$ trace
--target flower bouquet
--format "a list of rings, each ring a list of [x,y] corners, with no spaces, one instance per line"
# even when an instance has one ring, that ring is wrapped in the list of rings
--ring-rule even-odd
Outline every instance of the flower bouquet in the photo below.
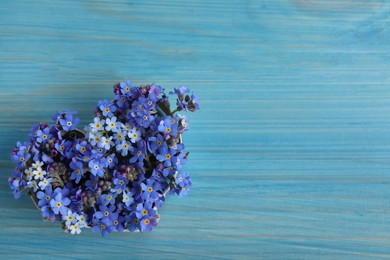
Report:
[[[153,84],[139,87],[134,86],[128,81],[113,85],[115,97],[112,101],[100,100],[95,109],[95,119],[82,132],[76,128],[79,121],[75,116],[76,112],[66,110],[56,113],[52,118],[54,122],[50,125],[41,123],[32,127],[28,142],[18,142],[11,154],[16,167],[8,182],[16,199],[23,190],[27,190],[33,201],[40,210],[44,219],[51,221],[61,221],[64,230],[73,234],[80,234],[82,228],[89,227],[105,236],[113,231],[150,231],[156,226],[159,219],[158,211],[167,195],[174,194],[181,196],[186,195],[192,184],[188,173],[181,171],[188,155],[182,142],[182,135],[189,127],[186,117],[176,113],[180,111],[197,111],[199,107],[196,96],[183,86],[168,94],[176,96],[176,107],[172,112],[169,99],[161,87]]]

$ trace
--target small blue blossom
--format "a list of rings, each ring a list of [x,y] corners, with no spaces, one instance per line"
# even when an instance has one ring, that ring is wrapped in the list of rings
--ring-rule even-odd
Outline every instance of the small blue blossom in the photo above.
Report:
[[[65,114],[64,118],[60,118],[59,121],[60,124],[63,130],[68,131],[77,129],[76,128],[76,126],[79,122],[79,118],[73,118],[73,115],[70,113],[66,113],[68,114]]]
[[[113,113],[114,112],[117,110],[115,105],[110,102],[107,100],[103,100],[99,102],[98,107],[104,116],[108,117],[110,118],[114,116]]]
[[[84,173],[83,168],[83,163],[75,161],[72,161],[70,164],[70,168],[74,171],[71,174],[71,175],[70,179],[75,180],[76,184],[79,183]]]
[[[50,201],[50,205],[54,213],[57,214],[65,215],[68,209],[68,207],[67,207],[70,203],[70,202],[69,198],[65,197],[62,196],[64,195],[60,192]]]
[[[101,219],[96,219],[96,218],[92,220],[93,224],[92,231],[95,232],[101,232],[102,236],[106,237],[108,234],[112,232],[115,228],[114,224],[109,220],[105,218]]]
[[[118,175],[115,179],[114,177],[113,184],[115,185],[115,189],[122,191],[125,190],[128,183],[128,180],[123,176],[118,174]]]
[[[163,120],[160,121],[158,128],[159,131],[167,135],[174,136],[177,134],[177,123],[173,118],[168,116]]]
[[[125,203],[126,206],[128,207],[134,202],[133,195],[131,192],[127,192],[125,191],[123,192],[123,196],[122,200],[124,204]]]

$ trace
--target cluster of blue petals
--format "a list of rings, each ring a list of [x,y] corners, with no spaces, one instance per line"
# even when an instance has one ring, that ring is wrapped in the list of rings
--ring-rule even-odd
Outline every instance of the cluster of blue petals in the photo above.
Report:
[[[158,212],[168,194],[186,195],[191,185],[191,179],[187,172],[181,170],[186,163],[188,154],[182,141],[182,133],[189,129],[188,119],[176,111],[195,111],[199,109],[197,97],[185,87],[176,88],[168,94],[176,96],[176,108],[171,112],[169,98],[161,87],[156,85],[132,86],[129,80],[114,85],[114,97],[112,101],[104,100],[99,101],[96,107],[94,120],[82,132],[76,128],[80,120],[75,116],[76,112],[65,110],[55,114],[51,125],[40,123],[31,128],[29,142],[18,142],[10,155],[17,166],[9,179],[9,184],[16,199],[23,190],[27,190],[46,220],[61,221],[64,230],[73,234],[79,234],[82,228],[89,227],[105,236],[114,231],[134,231],[149,232],[156,226],[159,219]]]

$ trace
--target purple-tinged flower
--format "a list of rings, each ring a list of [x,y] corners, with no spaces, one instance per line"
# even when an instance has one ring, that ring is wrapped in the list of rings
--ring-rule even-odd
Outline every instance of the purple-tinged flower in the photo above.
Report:
[[[94,218],[93,220],[93,224],[92,231],[95,232],[101,232],[102,236],[105,237],[115,229],[115,227],[111,221],[105,218],[99,219]]]
[[[83,163],[76,161],[72,161],[70,164],[70,168],[74,171],[71,174],[70,179],[75,180],[76,184],[79,183],[84,173],[83,168]]]
[[[120,191],[122,191],[126,189],[128,182],[128,180],[123,176],[119,174],[118,174],[116,178],[114,178],[113,182],[115,186],[115,190],[116,189]]]
[[[70,202],[69,198],[65,197],[62,196],[64,195],[60,192],[58,192],[56,196],[50,201],[50,205],[54,213],[57,214],[61,213],[61,215],[65,215],[67,213],[68,207],[67,207],[70,203]]]

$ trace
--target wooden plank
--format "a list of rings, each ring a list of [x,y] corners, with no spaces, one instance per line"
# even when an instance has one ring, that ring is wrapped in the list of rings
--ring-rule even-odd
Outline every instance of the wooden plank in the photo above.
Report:
[[[2,170],[0,186],[0,239],[0,254],[6,258],[46,258],[65,257],[77,259],[104,258],[152,257],[160,259],[193,258],[229,259],[352,258],[390,258],[390,252],[390,174],[389,116],[390,108],[389,68],[390,40],[387,26],[390,7],[386,1],[319,0],[243,1],[142,1],[134,2],[122,1],[6,0],[0,6],[0,162]],[[186,148],[191,152],[187,168],[193,178],[193,188],[187,198],[170,197],[163,207],[159,226],[150,234],[113,234],[106,240],[89,230],[76,237],[62,233],[58,223],[42,223],[40,215],[26,196],[14,202],[6,181],[13,168],[8,155],[16,141],[25,139],[31,125],[36,122],[50,121],[51,114],[64,108],[78,110],[83,126],[91,121],[93,107],[99,99],[111,98],[112,83],[127,79],[137,84],[156,82],[168,89],[184,84],[198,93],[202,111],[190,116],[191,129],[185,137]]]

